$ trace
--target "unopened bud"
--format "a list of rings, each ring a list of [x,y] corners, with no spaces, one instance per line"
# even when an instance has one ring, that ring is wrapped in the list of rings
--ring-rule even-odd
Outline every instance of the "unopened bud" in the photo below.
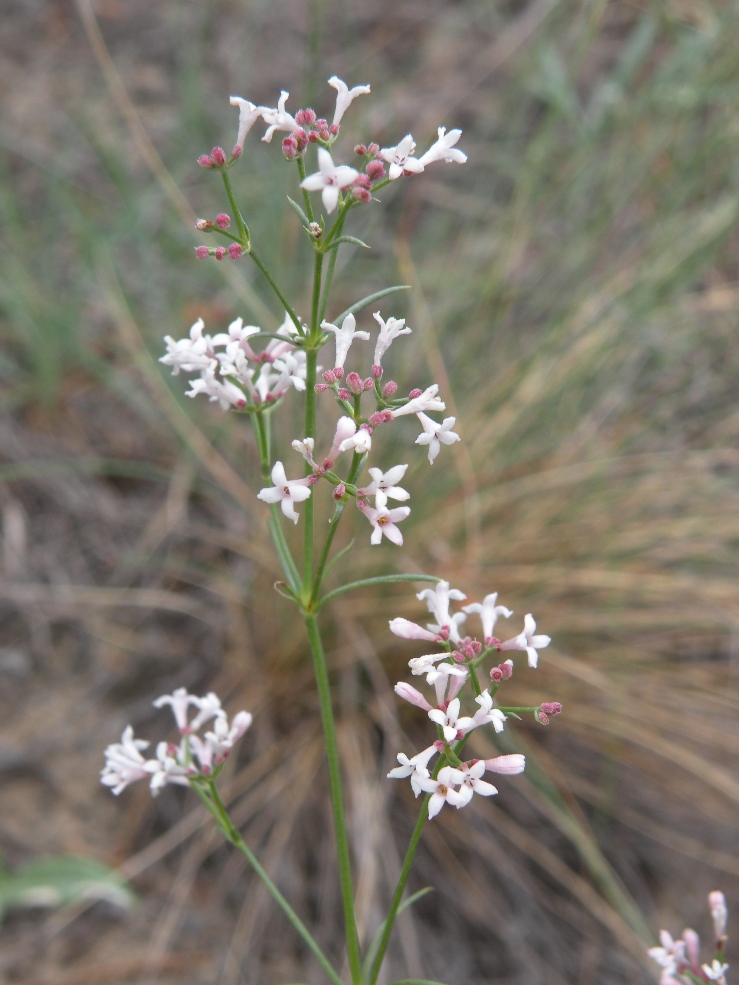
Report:
[[[365,188],[359,187],[352,187],[352,196],[355,200],[364,204],[367,204],[371,202],[372,198],[371,192]]]
[[[326,119],[322,118],[315,119],[315,126],[318,131],[328,131],[328,124]]]
[[[535,713],[535,717],[539,723],[545,726],[549,724],[549,717],[539,709]]]
[[[461,663],[465,661],[465,657],[460,651],[454,650],[451,655],[455,662]]]
[[[222,213],[216,216],[215,222],[219,229],[224,230],[230,228],[231,222],[230,218],[226,213]]]
[[[342,379],[344,375],[344,368],[342,367],[335,367],[334,371],[336,375],[337,379]]]
[[[559,702],[545,702],[540,705],[540,710],[542,711],[547,715],[553,717],[561,713],[562,709],[562,704]]]
[[[350,391],[345,388],[340,388],[338,391],[338,397],[343,400],[347,401],[350,400],[352,395]]]
[[[714,926],[714,934],[717,942],[722,942],[725,936],[728,913],[724,895],[721,891],[712,891],[708,897],[708,902]]]
[[[237,243],[231,243],[228,248],[228,254],[231,260],[235,260],[240,259],[243,253],[243,249],[241,245]]]
[[[354,187],[359,187],[369,189],[371,185],[369,177],[365,174],[360,174],[355,178],[353,183]]]
[[[363,382],[363,387],[364,391],[368,391],[374,389],[374,379],[371,377],[367,377]]]
[[[341,483],[335,487],[332,493],[333,498],[337,501],[341,500],[344,495],[346,491],[346,487],[344,483]]]
[[[479,655],[482,650],[482,644],[476,640],[472,640],[470,644],[475,654],[475,655]]]
[[[226,255],[227,250],[223,247],[219,247],[215,249],[213,256],[219,261],[223,260]]]
[[[383,162],[380,160],[375,159],[367,163],[365,170],[366,175],[373,181],[385,176],[385,168]]]
[[[501,644],[501,640],[494,636],[485,637],[484,641],[486,646],[490,648],[499,648]]]
[[[307,146],[308,138],[306,131],[301,127],[300,127],[294,131],[291,136],[296,142],[298,151],[302,151]]]
[[[323,231],[319,223],[315,222],[311,222],[309,228],[311,233],[317,240],[321,236]]]
[[[385,423],[385,412],[379,411],[372,414],[369,418],[369,423],[374,427],[378,426],[381,424]]]
[[[363,393],[364,387],[363,382],[356,372],[352,372],[347,375],[346,379],[347,387],[356,395]]]
[[[232,151],[232,159],[236,160],[242,155],[243,151],[243,146],[235,145]]]
[[[206,246],[198,246],[195,250],[197,259],[206,259],[209,255],[209,248]]]
[[[324,383],[319,383],[314,386],[314,390],[319,393],[324,392],[330,389],[328,385]]]
[[[320,481],[321,475],[313,473],[315,474],[308,476],[308,484],[312,486],[313,485]]]
[[[363,144],[357,144],[354,148],[354,153],[360,156],[366,156],[367,152],[367,147]]]
[[[462,651],[464,654],[466,659],[472,659],[475,655],[475,651],[471,644],[467,643],[462,647]]]
[[[295,116],[295,119],[299,126],[310,125],[315,122],[316,116],[315,111],[310,108],[298,110]]]
[[[282,149],[284,157],[288,160],[292,160],[296,158],[298,153],[298,143],[292,136],[288,136],[282,140]]]
[[[314,131],[312,131],[308,133],[308,138],[309,142],[313,143],[317,142],[319,138],[317,133]]]
[[[211,169],[215,167],[216,163],[212,157],[204,154],[198,158],[198,164],[202,167]]]
[[[333,124],[329,127],[329,131],[332,136],[337,136],[339,132],[340,126],[339,128],[339,124]]]
[[[511,679],[513,672],[513,662],[510,658],[500,665],[500,669],[501,669],[503,673],[503,677],[506,679]]]
[[[226,161],[226,156],[224,150],[219,146],[212,148],[211,157],[215,165],[219,167],[225,165]]]
[[[213,228],[213,224],[210,220],[204,219],[198,219],[195,224],[195,228],[199,231],[207,231]]]
[[[414,399],[421,396],[423,392],[421,389],[415,388],[409,392],[409,399]]]
[[[500,667],[495,667],[490,670],[490,677],[493,682],[497,684],[501,682],[503,678],[503,674]]]
[[[386,383],[382,389],[382,393],[383,397],[388,398],[392,398],[398,389],[398,384],[394,381],[391,380]]]
[[[377,380],[381,379],[383,372],[381,365],[375,363],[372,367],[371,373],[372,372],[373,379]]]
[[[327,370],[322,374],[323,378],[327,384],[332,385],[336,383],[336,377],[335,372],[331,370]]]
[[[369,145],[367,149],[367,153],[372,156],[377,156],[380,152],[380,148],[378,144],[373,142]]]

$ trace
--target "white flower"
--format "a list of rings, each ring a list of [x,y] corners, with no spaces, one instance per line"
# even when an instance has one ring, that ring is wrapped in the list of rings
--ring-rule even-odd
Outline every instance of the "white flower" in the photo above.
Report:
[[[708,979],[723,984],[725,982],[724,975],[729,968],[729,964],[723,964],[715,958],[710,965],[706,964],[702,964],[702,970]]]
[[[204,741],[197,736],[191,736],[190,742],[200,763],[201,771],[206,774],[210,773],[214,766],[219,766],[227,759],[234,745],[244,734],[252,723],[252,715],[244,710],[235,715],[230,727],[226,718],[217,718],[214,724],[213,731],[206,733]]]
[[[189,786],[188,769],[183,765],[185,758],[184,745],[178,747],[166,742],[160,742],[157,747],[156,754],[156,759],[150,761],[147,765],[151,773],[150,789],[153,796],[157,796],[159,792],[165,785],[170,784]]]
[[[429,612],[434,615],[439,626],[448,629],[452,623],[449,610],[450,600],[461,601],[466,599],[466,595],[458,589],[450,589],[449,582],[441,580],[432,588],[427,588],[416,594],[419,601],[426,601]]]
[[[499,709],[493,707],[493,700],[486,688],[475,700],[480,706],[479,710],[473,715],[473,727],[478,727],[489,723],[493,723],[495,731],[499,733],[503,730],[506,717]]]
[[[399,546],[403,545],[403,537],[396,524],[407,518],[411,512],[409,507],[399,507],[391,510],[383,509],[374,509],[367,504],[359,501],[358,506],[373,526],[373,531],[370,542],[373,546],[380,544],[383,535],[393,543]]]
[[[167,346],[167,354],[158,360],[165,365],[173,366],[172,375],[179,375],[180,370],[187,372],[198,372],[209,369],[214,363],[215,355],[213,348],[213,341],[210,336],[203,334],[204,323],[201,317],[190,327],[189,338],[174,340],[169,336],[165,336],[164,340]]]
[[[436,691],[437,705],[440,706],[456,697],[468,676],[467,668],[445,661],[437,664],[428,669],[426,677],[427,684],[434,686]]]
[[[523,632],[516,637],[501,644],[500,650],[518,650],[527,651],[529,667],[537,668],[538,658],[537,650],[547,647],[551,641],[550,637],[543,635],[535,635],[536,624],[531,613],[525,615]]]
[[[220,361],[228,360],[233,361],[238,352],[242,352],[247,358],[255,360],[259,358],[248,342],[248,338],[261,331],[260,327],[251,325],[244,326],[243,320],[240,316],[230,324],[227,333],[220,333],[213,337],[212,342],[213,346],[220,345],[226,346],[226,352],[217,356]]]
[[[460,698],[455,698],[449,702],[446,711],[434,709],[428,712],[428,717],[442,728],[443,735],[447,742],[460,738],[475,727],[475,721],[469,717],[459,717],[460,709]]]
[[[429,803],[429,820],[437,815],[446,802],[458,808],[464,805],[466,799],[453,787],[464,782],[465,776],[460,770],[447,765],[440,770],[437,779],[418,777],[418,786],[425,792],[432,794]]]
[[[483,630],[483,637],[486,644],[488,640],[493,638],[493,632],[497,619],[500,614],[509,619],[514,613],[503,605],[496,605],[497,597],[497,593],[487,594],[482,603],[473,603],[463,607],[463,610],[468,613],[475,613],[480,614]]]
[[[471,765],[463,764],[460,770],[464,775],[464,779],[459,792],[463,802],[457,806],[465,806],[472,798],[474,793],[486,797],[494,795],[498,793],[497,787],[481,779],[485,771],[485,765],[484,761],[479,760]]]
[[[432,706],[422,694],[415,688],[405,682],[397,682],[394,688],[395,693],[400,697],[412,704],[426,711],[432,710]]]
[[[372,440],[370,432],[365,427],[360,427],[353,436],[348,437],[339,445],[339,452],[352,451],[358,454],[366,454],[371,450]]]
[[[222,708],[220,700],[214,692],[210,692],[201,698],[195,698],[194,704],[198,708],[198,712],[194,719],[189,723],[189,731],[194,732],[200,728],[207,722],[214,718],[219,719],[225,719],[225,713]]]
[[[330,153],[324,148],[318,148],[318,155],[319,171],[305,178],[300,187],[308,191],[322,191],[323,204],[329,214],[337,208],[340,190],[345,188],[352,184],[357,177],[359,172],[355,169],[346,165],[335,166]]]
[[[459,440],[460,436],[451,430],[457,421],[454,417],[445,418],[441,424],[433,420],[423,413],[418,413],[417,416],[423,427],[423,432],[416,440],[416,444],[428,446],[428,460],[432,465],[440,450],[441,444],[450,445]]]
[[[309,499],[311,491],[308,477],[288,481],[282,462],[277,461],[273,467],[271,477],[276,486],[263,488],[256,497],[263,501],[272,504],[280,502],[282,511],[286,517],[290,519],[297,525],[300,516],[294,508],[294,504]]]
[[[435,663],[448,657],[449,653],[444,652],[435,653],[418,656],[410,659],[408,664],[414,676],[418,676],[428,673],[429,670]]]
[[[419,625],[401,617],[397,617],[389,621],[389,627],[392,633],[404,639],[414,639],[425,640],[435,642],[438,640],[438,634],[433,633]],[[438,655],[443,657],[443,654]]]
[[[445,127],[438,127],[438,140],[421,156],[418,162],[422,169],[432,163],[439,161],[465,163],[467,159],[466,154],[454,147],[462,133],[461,129],[453,129],[447,135]]]
[[[343,368],[349,350],[355,338],[366,340],[370,338],[369,332],[363,331],[356,331],[356,318],[351,312],[344,319],[340,328],[333,324],[326,321],[321,322],[321,328],[335,333],[336,345],[335,369]]]
[[[714,933],[716,938],[719,939],[725,937],[728,913],[725,898],[723,893],[719,891],[712,891],[708,897],[708,902],[714,926]]]
[[[374,495],[376,508],[385,508],[388,498],[398,501],[405,501],[410,498],[410,494],[402,488],[396,485],[403,477],[408,467],[407,463],[393,467],[384,474],[380,468],[370,468],[369,472],[372,477],[372,482],[360,491],[362,495]]]
[[[685,943],[682,939],[674,940],[667,930],[661,930],[659,935],[661,946],[650,948],[647,953],[664,971],[666,975],[676,973],[678,964],[686,963],[685,949]]]
[[[394,418],[410,414],[418,414],[425,411],[442,411],[446,409],[446,405],[438,396],[439,384],[431,384],[421,395],[410,400],[406,404],[391,411]]]
[[[268,129],[262,139],[265,142],[270,142],[276,130],[293,132],[298,126],[295,120],[285,109],[285,103],[290,93],[282,90],[276,110],[265,107],[260,107],[261,115],[264,122],[268,124]]]
[[[204,370],[201,377],[191,381],[190,390],[186,391],[186,396],[193,398],[201,394],[208,395],[210,402],[218,402],[221,408],[226,411],[231,406],[242,409],[248,405],[244,392],[234,383],[228,379],[218,380],[215,376],[215,361],[210,369]]]
[[[343,116],[347,109],[356,97],[363,94],[369,94],[371,90],[369,85],[362,85],[356,86],[349,90],[347,85],[335,75],[328,80],[328,84],[337,90],[337,97],[335,110],[332,125],[337,126],[339,125]]]
[[[336,429],[333,441],[327,457],[330,468],[331,467],[342,450],[342,445],[356,434],[357,426],[353,419],[347,416],[343,416],[337,422]]]
[[[394,768],[387,774],[387,778],[405,778],[410,776],[412,789],[417,798],[422,791],[419,780],[429,778],[428,762],[438,750],[432,745],[415,756],[409,759],[405,754],[400,753],[396,756],[400,766]]]
[[[291,447],[303,457],[306,462],[315,468],[315,462],[313,458],[313,454],[315,442],[313,438],[307,437],[301,441],[296,439],[291,442]]]
[[[385,148],[380,151],[381,156],[389,165],[388,175],[391,180],[395,180],[404,174],[411,174],[423,171],[423,167],[418,160],[411,156],[414,152],[416,145],[411,134],[407,134],[396,147]]]
[[[149,747],[149,742],[134,738],[132,726],[128,725],[124,730],[121,737],[121,742],[109,745],[105,750],[105,764],[101,774],[101,782],[105,785],[112,788],[112,793],[118,795],[131,783],[150,775],[151,770],[147,766],[147,762],[139,752]]]
[[[247,100],[237,96],[230,96],[230,105],[239,107],[239,122],[237,138],[235,146],[239,151],[243,151],[245,140],[247,135],[256,121],[266,111],[266,107],[259,107]]]
[[[272,365],[281,375],[279,382],[274,385],[275,394],[279,395],[282,386],[283,393],[291,384],[298,391],[304,391],[306,386],[305,382],[307,371],[305,351],[287,351],[279,358],[275,358]]]
[[[191,731],[191,727],[188,721],[188,710],[190,706],[199,707],[199,700],[197,696],[189,694],[185,688],[183,687],[177,689],[171,694],[162,695],[152,703],[155,708],[161,708],[170,704],[178,728],[181,733],[186,734]]]
[[[505,775],[515,775],[524,771],[525,767],[525,756],[520,754],[511,754],[498,756],[484,761],[486,770]]]
[[[375,312],[373,316],[380,326],[380,330],[376,344],[374,355],[374,365],[381,366],[382,359],[392,343],[398,336],[403,335],[411,334],[412,330],[408,327],[405,327],[405,319],[398,319],[391,317],[384,321],[379,312]]]

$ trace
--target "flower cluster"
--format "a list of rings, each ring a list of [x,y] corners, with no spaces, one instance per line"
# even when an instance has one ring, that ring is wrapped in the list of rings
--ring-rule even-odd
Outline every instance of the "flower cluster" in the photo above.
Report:
[[[725,973],[730,966],[723,961],[726,942],[727,909],[724,895],[719,891],[712,891],[707,898],[713,923],[714,937],[714,956],[710,964],[700,962],[700,938],[694,930],[686,927],[681,938],[675,941],[667,930],[660,930],[660,946],[649,949],[648,953],[661,969],[660,985],[685,985],[697,982],[715,982],[719,985],[726,985]]]
[[[181,738],[178,744],[164,741],[157,744],[155,758],[145,759],[142,753],[150,745],[148,741],[135,738],[131,725],[125,727],[120,743],[110,744],[105,751],[105,764],[101,774],[101,782],[117,796],[131,783],[148,777],[152,794],[156,796],[166,784],[189,786],[194,780],[217,776],[235,744],[251,725],[252,715],[245,711],[237,713],[230,724],[218,696],[211,692],[201,698],[190,694],[183,688],[179,688],[170,695],[163,695],[154,702],[155,707],[171,706]],[[212,722],[212,728],[201,737],[198,732],[207,722]],[[190,719],[191,708],[196,714]]]
[[[434,704],[407,682],[398,682],[394,688],[398,696],[427,712],[428,718],[436,725],[438,738],[432,745],[410,758],[401,752],[397,757],[400,764],[387,775],[391,778],[409,778],[414,794],[429,793],[429,818],[433,818],[446,802],[458,808],[468,804],[474,793],[489,797],[497,793],[496,787],[481,778],[486,771],[511,775],[524,771],[525,761],[523,755],[507,755],[485,760],[462,761],[459,756],[469,734],[478,727],[492,725],[496,732],[502,731],[507,718],[506,712],[530,711],[543,725],[562,710],[559,702],[546,702],[536,708],[507,709],[494,706],[494,696],[502,683],[513,675],[513,661],[509,658],[489,671],[490,685],[483,690],[480,684],[481,665],[494,651],[527,651],[530,667],[537,664],[537,650],[549,645],[550,637],[535,634],[536,625],[530,613],[525,618],[523,632],[503,642],[492,634],[499,615],[509,619],[514,613],[497,603],[497,593],[486,596],[482,603],[471,603],[455,614],[450,613],[451,601],[464,601],[467,596],[440,580],[435,586],[419,592],[416,598],[425,602],[434,621],[424,626],[399,617],[389,621],[390,630],[400,638],[433,642],[439,646],[439,651],[412,658],[409,663],[413,676],[426,676],[426,683],[434,687]],[[467,682],[472,685],[478,707],[471,716],[462,715],[459,693]],[[460,633],[469,613],[479,614],[484,642]],[[440,756],[433,774],[428,765],[437,752]]]

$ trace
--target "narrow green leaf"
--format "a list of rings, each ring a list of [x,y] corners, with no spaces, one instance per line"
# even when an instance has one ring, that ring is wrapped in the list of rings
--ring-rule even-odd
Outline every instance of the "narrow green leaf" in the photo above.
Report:
[[[397,292],[410,289],[412,285],[398,285],[381,290],[370,295],[355,303],[343,312],[335,319],[334,324],[340,324],[347,315],[357,313],[369,305],[385,297]]]
[[[406,979],[402,980],[397,980],[389,985],[445,985],[445,983],[441,983],[437,981],[414,979]]]
[[[285,599],[300,604],[300,600],[285,582],[276,581],[273,586],[274,590]]]
[[[380,940],[387,921],[383,921],[373,936],[367,951],[363,965],[363,971],[365,978],[369,977]],[[434,887],[427,886],[413,894],[400,904],[396,916],[403,912],[407,908],[429,893],[434,891]]]
[[[310,220],[299,204],[287,196],[288,201],[298,216],[301,223],[306,230],[310,231]]]
[[[351,244],[370,249],[369,245],[357,238],[349,235],[341,235],[330,243],[326,251],[331,250],[343,243]]]
[[[328,574],[337,563],[350,552],[355,542],[354,537],[349,543],[332,558],[326,567],[323,576],[324,581]]]
[[[437,582],[442,580],[436,576],[413,574],[399,574],[393,575],[376,576],[350,583],[339,587],[330,592],[321,599],[317,605],[316,609],[320,608],[329,601],[339,595],[349,591],[364,587],[382,584],[391,584],[401,582]]]

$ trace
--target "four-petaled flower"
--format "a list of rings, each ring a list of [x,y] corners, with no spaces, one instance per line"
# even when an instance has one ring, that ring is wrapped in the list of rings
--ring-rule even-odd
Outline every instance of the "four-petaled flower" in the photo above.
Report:
[[[446,409],[446,405],[438,396],[439,384],[433,384],[420,395],[409,400],[406,404],[392,410],[392,416],[395,418],[410,414],[419,414],[426,411],[442,411]]]
[[[267,111],[265,107],[256,106],[249,101],[238,96],[230,96],[230,105],[239,107],[239,122],[237,138],[234,149],[234,153],[242,153],[244,146],[246,137],[249,132],[258,119]]]
[[[486,595],[482,603],[473,603],[463,607],[463,611],[470,613],[476,613],[480,615],[483,629],[483,638],[486,644],[489,645],[488,641],[493,639],[493,631],[496,622],[499,615],[509,618],[513,615],[512,611],[501,605],[496,605],[497,597],[498,592]]]
[[[305,178],[301,184],[301,188],[310,191],[322,191],[323,204],[329,214],[337,208],[340,191],[352,184],[358,175],[358,170],[346,165],[335,166],[329,151],[324,148],[318,148],[318,155],[319,171]]]
[[[280,502],[282,511],[286,517],[290,519],[297,525],[300,516],[294,508],[294,504],[308,499],[311,494],[310,484],[308,477],[288,481],[282,462],[277,461],[273,467],[271,477],[276,486],[263,488],[258,494],[258,498],[265,502],[272,504]]]
[[[148,741],[134,738],[132,726],[128,725],[123,731],[120,743],[110,744],[105,751],[105,765],[101,773],[101,782],[112,789],[113,794],[118,795],[131,783],[151,775],[151,769],[140,752],[150,746]]]
[[[381,157],[389,164],[388,175],[391,180],[395,180],[404,174],[408,175],[423,171],[423,166],[413,155],[416,145],[411,134],[407,134],[395,147],[385,148],[380,151]]]
[[[445,127],[438,127],[438,140],[421,156],[418,162],[423,169],[430,164],[437,161],[465,163],[468,156],[454,146],[463,132],[459,129],[452,129],[447,135]]]
[[[537,668],[538,658],[537,650],[547,647],[552,639],[545,635],[534,635],[536,630],[536,623],[531,613],[525,615],[523,632],[517,636],[501,644],[500,650],[519,650],[527,652],[529,667]]]
[[[343,369],[347,355],[354,339],[369,340],[369,332],[356,330],[356,318],[351,312],[343,320],[341,328],[327,321],[322,321],[321,328],[335,334],[336,342],[335,369]]]
[[[388,778],[406,778],[410,776],[411,786],[416,797],[423,791],[420,780],[429,778],[428,762],[438,750],[434,744],[410,759],[405,754],[400,753],[396,756],[400,766],[394,768],[387,774]]]
[[[261,107],[261,114],[264,122],[268,124],[268,128],[265,134],[261,139],[265,142],[271,142],[273,134],[276,130],[293,132],[298,126],[294,118],[286,111],[285,106],[289,93],[282,90],[276,110],[265,107]]]
[[[384,508],[387,504],[388,497],[397,501],[406,501],[411,497],[407,491],[396,484],[402,479],[408,467],[407,463],[393,467],[384,474],[380,468],[372,468],[368,470],[372,478],[372,483],[360,490],[360,494],[366,496],[374,495],[376,508]]]
[[[445,418],[442,423],[435,422],[424,413],[416,413],[424,432],[416,438],[416,444],[428,446],[428,460],[432,465],[441,449],[441,444],[450,445],[461,439],[452,429],[457,421],[454,417]]]
[[[453,788],[464,782],[465,776],[462,771],[450,766],[445,766],[440,770],[437,778],[418,776],[417,781],[418,785],[422,791],[432,794],[429,801],[428,816],[430,820],[439,813],[446,802],[458,808],[462,806],[467,802],[462,794]]]
[[[721,985],[725,985],[725,980],[724,976],[729,967],[728,964],[721,963],[718,959],[714,959],[710,965],[706,964],[702,964],[702,970],[705,976],[711,981],[715,981]]]
[[[459,806],[465,806],[472,798],[474,793],[485,797],[492,796],[498,793],[497,787],[481,779],[486,769],[485,761],[478,760],[471,764],[463,764],[459,771],[465,775],[459,792],[462,798],[462,802]]]
[[[461,704],[459,698],[455,698],[449,702],[446,711],[439,709],[433,709],[428,712],[428,717],[440,727],[447,743],[459,738],[477,726],[472,717],[464,716],[460,717]]]
[[[403,535],[396,525],[408,517],[410,513],[410,507],[398,507],[392,510],[371,508],[367,503],[360,500],[357,504],[372,525],[373,531],[370,540],[371,545],[379,545],[383,536],[398,546],[403,546]]]
[[[337,97],[334,115],[332,122],[332,126],[338,126],[342,120],[343,116],[347,109],[356,97],[363,94],[369,94],[371,90],[369,85],[359,85],[354,87],[350,90],[344,81],[336,76],[332,76],[328,81],[328,84],[337,90]]]
[[[380,330],[375,348],[374,357],[374,366],[381,366],[382,359],[392,343],[398,336],[411,334],[412,330],[405,325],[405,319],[398,319],[390,316],[385,322],[379,312],[375,312],[373,316],[380,326]]]

